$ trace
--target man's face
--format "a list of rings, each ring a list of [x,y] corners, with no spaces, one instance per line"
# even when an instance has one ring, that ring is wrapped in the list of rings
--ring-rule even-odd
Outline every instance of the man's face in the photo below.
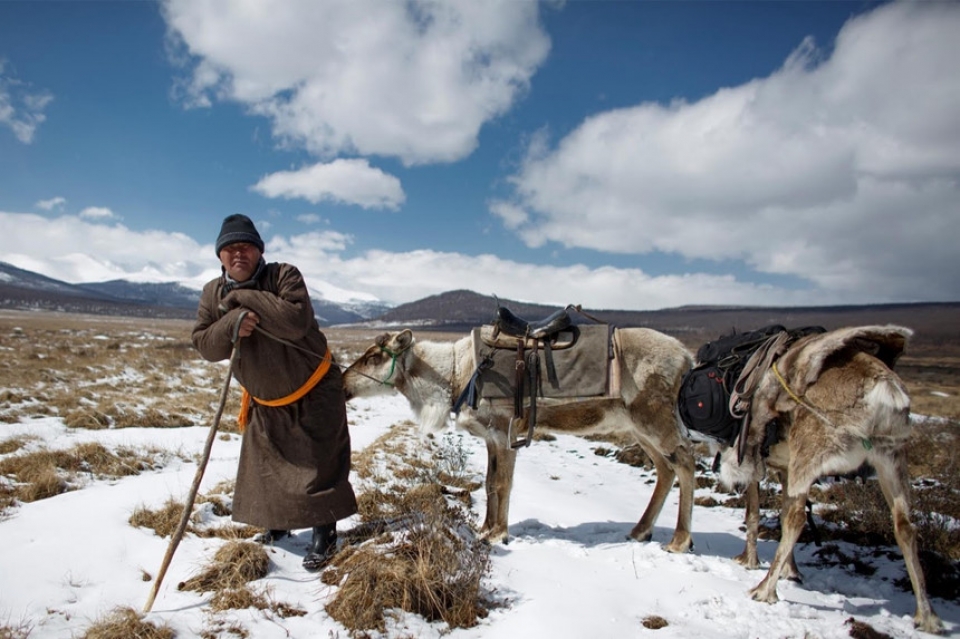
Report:
[[[248,281],[255,271],[261,255],[259,250],[254,244],[243,242],[226,245],[219,253],[220,260],[228,275],[234,280],[239,282]]]

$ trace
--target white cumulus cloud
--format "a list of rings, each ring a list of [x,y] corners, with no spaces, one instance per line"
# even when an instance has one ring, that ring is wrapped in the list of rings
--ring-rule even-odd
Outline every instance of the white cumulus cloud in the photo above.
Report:
[[[430,250],[399,252],[372,250],[351,255],[354,237],[331,229],[289,236],[275,235],[256,222],[265,241],[265,259],[295,264],[303,273],[311,290],[335,301],[379,299],[399,304],[447,291],[463,288],[507,298],[554,305],[581,304],[588,309],[651,309],[680,306],[695,298],[703,304],[796,305],[867,302],[872,298],[856,299],[749,284],[729,276],[701,274],[652,276],[638,269],[590,268],[583,265],[546,266],[512,261],[488,254],[474,256]],[[183,234],[156,230],[134,231],[120,224],[86,220],[74,215],[51,219],[37,214],[0,212],[0,254],[7,263],[67,282],[80,283],[120,279],[149,282],[177,282],[196,288],[221,274],[212,243],[202,245]]]
[[[460,160],[474,151],[482,124],[506,112],[528,88],[531,77],[545,59],[551,43],[538,22],[539,3],[510,0],[474,0],[467,2],[352,0],[291,0],[269,4],[258,0],[164,0],[162,7],[176,59],[189,60],[189,75],[183,86],[190,104],[207,105],[220,100],[234,100],[271,119],[276,139],[325,158],[338,155],[393,156],[409,165]]]
[[[956,71],[960,53],[960,3],[891,3],[849,21],[840,32],[829,56],[807,38],[773,75],[721,90],[696,102],[648,103],[594,114],[553,146],[537,135],[521,168],[512,176],[513,196],[490,209],[531,248],[549,243],[623,254],[670,253],[692,259],[741,260],[759,272],[799,277],[833,295],[860,296],[865,290],[888,299],[957,299],[960,295],[960,257],[951,240],[960,236],[960,75]]]
[[[358,205],[364,208],[380,208],[397,209],[406,199],[400,182],[397,178],[371,166],[368,161],[361,159],[340,159],[327,163],[319,163],[294,171],[279,171],[263,178],[251,188],[266,197],[303,198],[315,204],[326,200]]]

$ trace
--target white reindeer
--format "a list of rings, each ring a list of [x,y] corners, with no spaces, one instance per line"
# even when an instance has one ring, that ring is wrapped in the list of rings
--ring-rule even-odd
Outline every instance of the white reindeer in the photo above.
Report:
[[[805,522],[804,509],[810,487],[820,476],[852,472],[866,462],[876,470],[878,481],[892,515],[895,536],[902,553],[916,599],[915,625],[924,632],[941,633],[944,627],[930,605],[918,554],[916,534],[910,519],[909,484],[905,447],[911,430],[909,397],[900,378],[891,370],[913,331],[897,326],[866,326],[840,329],[800,339],[763,374],[752,400],[750,429],[743,434],[742,463],[738,463],[736,445],[722,452],[721,479],[726,486],[747,486],[747,545],[743,554],[735,558],[748,567],[758,568],[756,544],[759,521],[758,486],[768,466],[779,471],[784,482],[780,542],[765,579],[749,592],[755,600],[771,603],[778,601],[776,586],[781,577],[800,578],[792,553]],[[782,441],[772,446],[766,460],[759,454],[765,437],[765,425],[776,419]]]
[[[682,377],[692,364],[692,357],[678,340],[648,328],[615,329],[614,340],[621,391],[619,397],[544,402],[538,407],[536,423],[538,428],[577,434],[631,432],[655,464],[657,479],[653,495],[642,516],[629,535],[640,542],[651,539],[655,523],[676,477],[680,482],[679,512],[674,535],[665,550],[682,553],[690,548],[695,464],[693,447],[677,417],[674,406]],[[419,421],[422,434],[446,428],[454,402],[475,371],[471,337],[452,342],[417,341],[410,330],[383,334],[343,373],[347,398],[383,394],[395,390],[407,398]],[[508,541],[508,512],[517,452],[512,447],[508,430],[514,407],[482,398],[475,409],[465,408],[456,417],[455,424],[485,441],[488,454],[486,478],[487,507],[482,532],[491,543]]]

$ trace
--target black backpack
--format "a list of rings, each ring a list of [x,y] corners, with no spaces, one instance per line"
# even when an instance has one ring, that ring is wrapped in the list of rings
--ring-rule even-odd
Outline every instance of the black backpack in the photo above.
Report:
[[[807,334],[824,332],[824,328],[816,326],[788,330],[777,323],[753,331],[723,336],[702,346],[697,353],[697,365],[685,374],[682,380],[677,403],[678,411],[683,422],[688,428],[726,445],[732,445],[740,433],[741,421],[730,413],[729,405],[731,390],[739,378],[749,358],[769,339],[782,332],[788,332],[790,342]]]

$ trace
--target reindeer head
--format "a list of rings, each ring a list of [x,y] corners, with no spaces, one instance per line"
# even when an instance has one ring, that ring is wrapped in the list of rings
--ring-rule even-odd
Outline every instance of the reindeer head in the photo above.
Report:
[[[403,377],[403,371],[398,361],[402,356],[415,342],[412,332],[408,329],[397,333],[385,333],[377,337],[374,344],[367,349],[357,360],[346,369],[343,375],[344,389],[347,400],[352,398],[384,394],[393,390]]]

